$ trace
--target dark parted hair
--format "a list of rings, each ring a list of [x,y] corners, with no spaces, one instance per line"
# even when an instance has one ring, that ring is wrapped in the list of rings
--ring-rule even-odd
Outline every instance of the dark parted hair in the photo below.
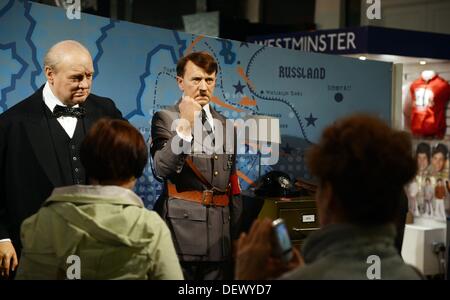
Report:
[[[216,61],[213,56],[211,56],[208,52],[203,51],[199,52],[193,52],[179,59],[176,69],[178,77],[184,77],[185,67],[188,61],[190,61],[199,67],[206,71],[207,74],[218,73],[218,65]]]
[[[81,161],[85,168],[88,177],[99,181],[122,180],[127,180],[134,176],[136,178],[140,177],[147,162],[148,154],[147,146],[141,133],[134,127],[124,120],[102,118],[95,123],[88,132],[81,145],[80,150],[80,155]]]
[[[416,150],[416,158],[419,154],[423,153],[427,155],[428,161],[430,161],[431,149],[430,145],[426,143],[422,142],[418,144]]]
[[[307,161],[310,172],[319,179],[320,184],[329,183],[332,188],[334,198],[348,222],[361,225],[377,225],[395,221],[400,208],[402,193],[405,184],[412,180],[416,173],[417,165],[412,152],[412,143],[409,134],[392,129],[385,123],[376,117],[366,114],[356,114],[339,120],[324,130],[318,144],[311,147],[308,153]]]
[[[448,151],[448,150],[447,146],[441,143],[440,143],[435,146],[432,152],[433,157],[436,153],[442,153],[445,159],[447,159]]]

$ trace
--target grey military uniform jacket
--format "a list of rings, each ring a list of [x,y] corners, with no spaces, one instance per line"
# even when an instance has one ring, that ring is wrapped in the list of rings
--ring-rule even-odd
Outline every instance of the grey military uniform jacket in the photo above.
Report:
[[[229,183],[230,174],[235,171],[235,153],[225,153],[226,142],[224,142],[224,150],[222,154],[176,154],[171,147],[172,143],[178,143],[183,141],[177,135],[173,121],[179,118],[178,101],[176,105],[155,113],[153,117],[151,130],[152,138],[151,152],[153,159],[153,165],[156,175],[164,179],[165,184],[163,193],[155,204],[155,209],[167,223],[172,235],[177,253],[181,261],[205,261],[210,262],[225,261],[231,259],[232,240],[237,239],[240,227],[242,211],[242,204],[240,196],[232,196],[228,207],[207,207],[199,203],[173,198],[169,198],[166,185],[168,181],[175,184],[178,192],[194,190],[202,191],[207,188],[185,162],[188,155],[192,157],[192,161],[205,178],[215,187],[224,191]],[[213,118],[223,123],[224,141],[227,133],[224,117],[210,107]]]

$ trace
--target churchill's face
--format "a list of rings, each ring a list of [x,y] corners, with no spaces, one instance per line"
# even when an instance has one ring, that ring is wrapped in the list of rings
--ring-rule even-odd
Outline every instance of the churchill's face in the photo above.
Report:
[[[89,95],[91,90],[93,74],[94,72],[92,60],[89,54],[83,51],[71,53],[63,57],[63,59],[56,66],[50,67],[47,66],[45,70],[47,78],[50,84],[50,87],[54,95],[63,103],[68,106],[72,106],[83,103]]]

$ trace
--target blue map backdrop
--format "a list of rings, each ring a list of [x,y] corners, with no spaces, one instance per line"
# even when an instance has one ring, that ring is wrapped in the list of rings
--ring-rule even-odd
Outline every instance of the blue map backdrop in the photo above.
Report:
[[[349,58],[269,47],[248,43],[194,35],[94,16],[82,13],[80,19],[67,19],[65,10],[28,1],[0,0],[0,113],[11,107],[37,90],[45,81],[42,67],[44,54],[53,44],[61,40],[74,39],[84,44],[90,51],[94,60],[95,74],[92,93],[112,98],[123,114],[149,141],[151,119],[154,112],[177,101],[181,95],[175,80],[177,59],[191,51],[206,50],[213,54],[220,66],[213,104],[217,110],[229,118],[242,118],[249,114],[269,115],[280,119],[281,135],[280,159],[276,165],[263,167],[262,174],[273,169],[284,171],[294,178],[310,178],[304,164],[304,154],[308,146],[317,141],[323,128],[338,118],[356,111],[373,112],[389,122],[391,115],[391,64],[371,61],[361,61]],[[153,178],[149,164],[135,189],[148,208],[152,207],[161,191],[161,184]],[[246,188],[259,176],[258,157],[252,154],[238,156],[238,167],[242,189]]]

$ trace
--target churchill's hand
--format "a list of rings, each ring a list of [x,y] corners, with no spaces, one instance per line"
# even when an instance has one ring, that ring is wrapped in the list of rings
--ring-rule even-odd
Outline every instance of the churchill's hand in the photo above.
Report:
[[[5,277],[5,278],[9,277],[9,272],[15,270],[18,264],[18,259],[14,247],[10,241],[3,241],[5,242],[0,242],[0,277]]]

